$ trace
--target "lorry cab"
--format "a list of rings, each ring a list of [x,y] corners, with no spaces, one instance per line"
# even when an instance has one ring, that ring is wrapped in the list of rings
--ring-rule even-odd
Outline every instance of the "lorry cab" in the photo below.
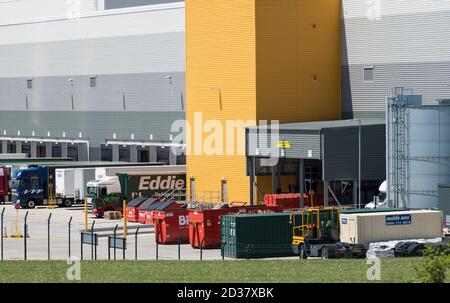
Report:
[[[33,208],[37,205],[42,204],[47,195],[49,185],[54,183],[49,182],[47,174],[47,168],[35,166],[32,166],[27,169],[18,170],[13,173],[11,182],[10,182],[12,194],[12,203],[14,204],[18,203],[24,208]]]
[[[121,189],[119,180],[117,176],[102,176],[100,179],[87,182],[87,197],[89,209],[92,211],[92,215],[99,217],[103,217],[103,212],[109,210],[116,210],[114,206],[112,206],[116,204],[115,201],[110,201],[113,203],[107,203],[108,197],[111,199],[119,199]],[[108,205],[110,205],[111,209],[108,209]]]
[[[373,198],[375,200],[365,205],[365,209],[385,208],[389,207],[388,206],[387,193],[387,181],[385,180],[380,186],[378,190],[379,190],[379,195]]]
[[[87,182],[87,193],[88,199],[96,198],[108,195],[112,193],[117,193],[121,191],[120,184],[119,180],[117,176],[105,176],[100,179]]]

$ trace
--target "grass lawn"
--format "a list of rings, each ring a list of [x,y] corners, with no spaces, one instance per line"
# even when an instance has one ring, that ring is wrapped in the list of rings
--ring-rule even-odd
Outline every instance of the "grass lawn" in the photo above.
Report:
[[[366,272],[369,267],[364,260],[240,260],[236,261],[85,261],[81,262],[81,282],[107,282],[111,283],[124,282],[369,282],[366,277]],[[0,282],[67,282],[66,273],[69,266],[63,261],[1,261],[0,266]],[[381,272],[382,282],[417,282],[416,273],[414,266],[423,262],[421,258],[387,259],[382,261]],[[446,282],[450,282],[449,277]]]

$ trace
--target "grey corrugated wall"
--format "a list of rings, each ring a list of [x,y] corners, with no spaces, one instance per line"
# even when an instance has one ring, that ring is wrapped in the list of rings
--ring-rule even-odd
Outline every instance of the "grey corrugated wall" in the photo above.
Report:
[[[324,146],[323,150],[325,162],[324,165],[324,180],[358,180],[359,148],[359,127],[352,127],[346,128],[326,129],[323,131],[324,135]],[[361,136],[361,176],[363,180],[385,180],[386,176],[385,137],[385,125],[371,125],[362,127]]]
[[[392,1],[382,0],[380,6],[381,17],[375,20],[368,18],[364,10],[368,8],[364,2],[359,0],[343,0],[344,17],[343,26],[343,51],[342,74],[343,83],[342,96],[342,110],[344,118],[352,118],[385,117],[385,99],[390,93],[390,89],[397,86],[405,87],[413,90],[415,94],[423,95],[424,104],[437,104],[436,99],[450,98],[450,49],[447,44],[450,39],[450,1],[414,1],[414,7],[421,4],[427,8],[425,13],[411,8],[410,12],[403,8],[410,1]],[[372,65],[375,69],[373,82],[364,82],[363,75],[363,68]],[[356,15],[355,11],[355,5],[360,10]]]

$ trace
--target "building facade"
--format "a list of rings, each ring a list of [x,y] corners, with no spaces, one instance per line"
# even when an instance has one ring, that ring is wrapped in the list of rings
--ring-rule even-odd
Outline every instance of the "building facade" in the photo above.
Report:
[[[171,130],[174,121],[186,118],[191,127],[195,127],[195,113],[201,113],[201,121],[217,121],[223,126],[226,121],[243,122],[242,128],[263,120],[277,120],[282,123],[358,118],[364,119],[385,117],[385,102],[393,87],[405,87],[422,96],[424,104],[437,104],[439,99],[448,99],[450,94],[450,0],[384,0],[372,1],[350,0],[232,0],[189,0],[185,1],[167,0],[40,0],[9,0],[0,2],[0,153],[26,153],[33,157],[69,157],[79,160],[144,161],[163,161],[182,164],[186,159],[169,151],[171,147],[184,148],[172,140],[179,134]],[[210,125],[202,135],[187,137],[187,172],[191,191],[197,196],[209,192],[219,200],[249,200],[249,179],[245,154],[240,154],[245,136],[234,133],[232,151],[222,148],[222,154],[203,154],[204,141],[214,128]],[[256,177],[260,192],[271,191],[270,178]]]
[[[282,123],[340,119],[340,0],[286,0],[281,3],[277,1],[241,0],[232,1],[210,0],[186,0],[186,23],[187,67],[186,71],[187,105],[186,118],[191,127],[198,127],[198,116],[201,112],[203,123],[203,134],[194,133],[193,138],[187,138],[187,175],[191,180],[189,188],[192,199],[220,202],[246,201],[250,199],[245,151],[245,131],[239,120],[248,126],[258,124],[263,120],[277,120]],[[271,184],[269,177],[257,177],[261,192],[270,192]],[[237,123],[235,129],[226,128],[227,122]],[[211,135],[217,131],[216,141],[211,144]]]
[[[388,0],[371,1],[351,0],[342,0],[342,27],[343,32],[342,73],[343,84],[342,89],[342,106],[343,118],[376,118],[385,116],[386,98],[394,87],[403,87],[413,90],[414,95],[423,95],[423,104],[429,105],[438,104],[438,99],[447,99],[450,95],[450,50],[448,43],[450,36],[450,2],[445,0],[437,0],[433,1],[421,0],[396,1]]]
[[[37,1],[21,0],[0,3],[0,135],[2,152],[28,153],[31,157],[69,157],[79,160],[144,161],[165,161],[184,163],[182,158],[177,159],[171,152],[171,122],[184,118],[185,104],[185,74],[184,3],[167,0],[151,1],[86,0],[69,2],[56,0]]]

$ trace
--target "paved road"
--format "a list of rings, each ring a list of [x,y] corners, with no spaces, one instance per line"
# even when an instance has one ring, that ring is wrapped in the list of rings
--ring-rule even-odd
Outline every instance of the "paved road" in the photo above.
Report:
[[[80,257],[80,231],[84,225],[84,218],[83,207],[76,206],[69,208],[56,208],[52,209],[42,208],[28,210],[28,219],[27,260],[48,260],[47,219],[51,213],[51,260],[66,260],[69,254],[68,245],[68,222],[72,216],[71,249],[71,255]],[[18,219],[20,233],[23,233],[24,217],[27,211],[22,209],[17,211],[12,205],[5,205],[4,225],[8,238],[4,238],[4,260],[24,260],[24,239],[17,239],[9,237],[16,232],[16,224]],[[138,260],[156,260],[156,248],[154,231],[152,227],[147,227],[140,230],[138,238]],[[159,259],[178,260],[178,245],[159,245]],[[140,225],[135,223],[127,223],[130,228],[127,241],[128,248],[126,252],[126,259],[135,259],[135,246],[134,227]],[[187,260],[200,260],[200,250],[194,249],[189,245],[181,245],[181,258]],[[103,219],[89,218],[89,225],[95,220],[95,228],[103,228],[107,227],[112,228],[117,224],[122,228],[122,221],[107,221]],[[107,237],[100,237],[97,253],[98,259],[108,259]],[[220,249],[203,251],[203,260],[209,260],[221,259]],[[91,255],[90,247],[86,245],[84,249],[84,258],[90,259]],[[117,250],[117,258],[122,258],[122,251]],[[0,206],[0,213],[4,207]],[[106,234],[102,231],[101,236]]]

